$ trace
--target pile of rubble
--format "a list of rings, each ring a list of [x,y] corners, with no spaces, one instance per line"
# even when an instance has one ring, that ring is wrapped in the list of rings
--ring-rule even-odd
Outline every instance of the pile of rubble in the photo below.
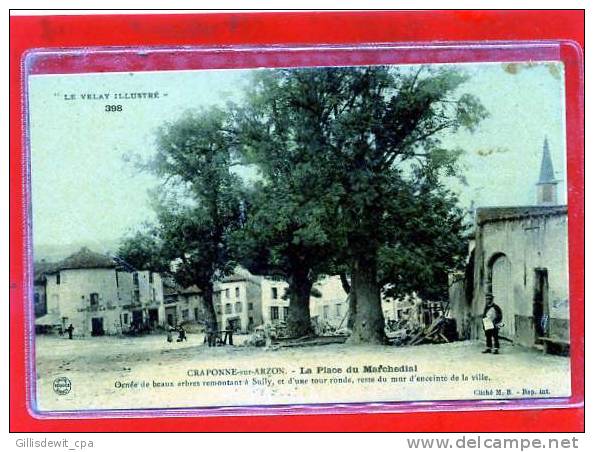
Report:
[[[325,320],[316,317],[312,319],[312,329],[315,336],[323,337],[330,336],[350,336],[351,332],[346,326],[343,326],[343,321],[337,328],[337,326]]]
[[[393,323],[386,328],[386,333],[389,343],[396,346],[417,345],[431,343],[445,343],[458,340],[455,320],[447,317],[443,315],[439,315],[427,326],[410,321],[403,320],[398,322]]]
[[[242,346],[250,346],[263,347],[270,344],[270,339],[267,335],[264,326],[259,326],[252,332],[242,344]]]
[[[280,348],[298,346],[302,346],[321,345],[333,343],[344,343],[350,334],[350,330],[346,328],[339,329],[327,322],[314,319],[312,321],[312,334],[296,338],[289,337],[286,324],[282,321],[272,325],[269,324],[256,327],[253,333],[252,332],[242,345],[249,346]]]
[[[343,343],[351,334],[350,329],[341,324],[338,328],[327,321],[312,318],[312,334],[297,338],[292,338],[288,336],[286,323],[282,322],[257,327],[243,344],[247,346],[268,347],[276,348],[298,346],[319,345],[334,343]],[[408,346],[432,343],[445,343],[455,341],[459,339],[455,320],[446,316],[443,312],[434,312],[435,318],[428,326],[413,317],[389,321],[385,330],[389,345],[397,346]]]

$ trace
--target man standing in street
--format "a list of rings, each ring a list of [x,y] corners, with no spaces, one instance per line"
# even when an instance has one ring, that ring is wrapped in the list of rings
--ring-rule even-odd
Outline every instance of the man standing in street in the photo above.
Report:
[[[74,328],[72,324],[71,323],[67,329],[66,327],[66,330],[68,334],[70,340],[74,339],[73,338],[73,334]]]
[[[486,296],[486,304],[483,316],[483,323],[486,339],[486,349],[481,353],[488,353],[499,354],[499,328],[501,327],[502,317],[502,311],[500,307],[494,303],[492,294],[488,293]]]

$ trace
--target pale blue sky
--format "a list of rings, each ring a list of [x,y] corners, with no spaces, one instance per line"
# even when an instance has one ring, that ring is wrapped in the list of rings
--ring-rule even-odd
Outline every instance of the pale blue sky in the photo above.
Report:
[[[122,235],[153,216],[146,191],[157,183],[151,176],[140,174],[122,159],[122,155],[132,152],[148,157],[154,152],[154,131],[166,121],[175,121],[187,109],[238,100],[252,70],[215,70],[71,75],[61,76],[34,76],[29,78],[30,100],[33,235],[34,248],[41,255],[60,254],[59,250],[85,245],[99,251],[111,248]],[[461,147],[467,151],[463,159],[469,186],[452,185],[460,193],[462,205],[467,206],[472,198],[477,205],[522,205],[535,203],[535,183],[538,177],[544,137],[548,137],[556,175],[560,181],[559,202],[565,202],[565,140],[563,68],[559,64],[534,64],[515,67],[516,71],[506,71],[502,64],[461,64],[472,76],[460,91],[477,95],[491,115],[474,133],[460,132],[446,139],[447,144]],[[81,100],[81,93],[100,93],[154,92],[160,92],[160,99],[117,101],[123,105],[123,112],[105,113],[105,100]],[[64,94],[77,94],[77,100],[64,101]],[[487,156],[481,154],[494,149],[498,151]]]

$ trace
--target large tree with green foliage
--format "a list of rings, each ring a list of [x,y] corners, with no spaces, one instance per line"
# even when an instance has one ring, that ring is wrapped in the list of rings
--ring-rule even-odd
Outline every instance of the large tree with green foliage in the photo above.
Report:
[[[424,182],[420,184],[403,184],[405,193],[401,193],[394,201],[393,209],[387,212],[388,235],[392,234],[380,248],[378,255],[378,278],[384,294],[392,298],[399,298],[413,293],[427,300],[443,300],[448,298],[448,274],[455,270],[460,270],[464,268],[467,249],[465,214],[458,206],[458,197],[438,183]]]
[[[394,288],[403,287],[403,280],[394,278],[395,273],[384,270],[395,265],[386,265],[387,257],[400,258],[406,254],[401,244],[406,243],[411,251],[416,243],[423,243],[424,227],[433,232],[435,227],[442,227],[441,234],[459,244],[458,224],[449,229],[440,214],[448,213],[455,206],[450,202],[436,215],[440,190],[436,177],[442,172],[453,174],[458,149],[444,149],[441,138],[445,132],[453,132],[462,127],[472,130],[486,114],[478,99],[458,92],[466,77],[451,69],[414,69],[392,70],[388,68],[365,68],[354,72],[354,97],[347,97],[344,112],[332,123],[333,139],[340,163],[338,174],[347,194],[344,200],[341,223],[345,229],[352,265],[351,277],[356,305],[356,313],[351,342],[384,342],[384,322],[381,307],[381,289],[383,283],[390,283]],[[414,258],[416,270],[425,267],[432,275],[436,265],[447,265],[447,261],[432,261],[439,254],[426,252],[424,258]],[[426,284],[440,285],[430,279],[411,278],[418,291]],[[425,251],[438,244],[435,240],[430,240]],[[415,183],[425,184],[415,191]],[[382,278],[382,273],[393,277]]]
[[[163,273],[170,273],[170,264],[164,257],[162,250],[162,241],[159,235],[159,229],[155,226],[146,222],[145,224],[121,239],[120,245],[118,250],[117,257],[122,260],[123,264],[137,270],[148,270]]]
[[[234,135],[229,128],[229,116],[225,111],[214,109],[188,113],[176,122],[162,126],[157,135],[155,156],[143,166],[161,178],[163,182],[157,194],[155,205],[157,216],[157,225],[149,232],[131,237],[122,246],[122,258],[141,261],[145,253],[134,250],[137,245],[142,245],[141,249],[154,246],[154,254],[160,262],[173,263],[172,272],[177,282],[183,286],[196,285],[200,290],[205,304],[206,322],[215,328],[217,324],[213,303],[213,290],[215,281],[232,272],[236,264],[231,255],[229,245],[230,237],[241,223],[242,181],[231,169],[234,164]]]
[[[467,249],[465,214],[458,206],[458,198],[437,181],[424,179],[419,181],[402,180],[398,190],[392,193],[386,207],[384,222],[384,242],[378,252],[378,279],[382,294],[387,297],[396,299],[413,294],[427,300],[442,300],[448,298],[448,273],[464,268]],[[357,318],[357,310],[356,295],[348,278],[349,268],[343,266],[341,274],[344,289],[348,292],[349,308],[348,326],[352,328]]]
[[[267,72],[256,80],[256,89],[265,94],[252,98],[254,114],[250,119],[260,125],[260,134],[254,134],[251,149],[258,149],[276,165],[286,163],[288,172],[293,171],[292,162],[287,156],[306,154],[308,158],[300,168],[300,179],[309,181],[321,195],[329,191],[334,194],[333,224],[323,234],[346,244],[340,255],[340,261],[349,265],[352,290],[351,305],[356,312],[352,324],[351,342],[383,342],[385,338],[380,292],[383,282],[380,273],[380,259],[394,249],[399,234],[405,235],[407,221],[414,222],[419,210],[411,207],[407,218],[404,213],[407,187],[420,178],[452,170],[458,151],[444,148],[442,138],[446,132],[454,132],[461,128],[472,130],[487,114],[479,101],[471,95],[461,93],[460,88],[468,77],[452,68],[429,68],[351,67],[347,68],[286,69]],[[271,176],[282,177],[284,173],[276,166],[270,168]],[[300,192],[303,186],[289,184],[287,188]],[[436,215],[432,220],[439,224],[440,220]]]
[[[288,333],[295,338],[311,333],[309,305],[313,285],[321,274],[326,273],[334,252],[341,245],[336,236],[328,234],[333,230],[335,207],[341,197],[340,184],[328,185],[324,173],[323,154],[326,150],[315,138],[319,136],[310,132],[317,124],[317,119],[292,105],[290,98],[298,93],[283,90],[284,79],[275,72],[261,72],[255,76],[245,104],[235,110],[235,122],[240,149],[245,162],[257,166],[260,178],[253,188],[247,206],[247,220],[242,229],[236,236],[237,249],[244,265],[254,273],[282,276],[288,283],[289,312],[287,322]]]

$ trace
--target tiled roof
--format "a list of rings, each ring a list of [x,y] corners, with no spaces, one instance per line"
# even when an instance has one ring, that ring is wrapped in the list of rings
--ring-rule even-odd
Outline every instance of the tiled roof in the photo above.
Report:
[[[225,277],[220,281],[223,283],[228,282],[232,282],[245,281],[250,279],[249,276],[235,273]]]
[[[179,289],[179,293],[186,294],[197,294],[201,293],[201,291],[196,285],[192,285],[192,286],[185,288],[181,288]]]
[[[36,319],[35,320],[35,325],[44,326],[51,326],[60,325],[61,321],[56,314],[50,313]]]
[[[35,284],[39,283],[43,283],[45,279],[45,276],[47,273],[51,273],[56,264],[43,261],[39,262],[34,262],[33,266],[34,274],[34,282]]]
[[[170,278],[163,279],[163,291],[164,295],[190,294],[200,294],[201,290],[195,285],[184,288],[177,284]]]
[[[112,258],[102,254],[93,252],[84,246],[77,252],[68,257],[56,264],[52,270],[52,272],[69,269],[81,269],[104,268],[115,268],[116,265]]]
[[[175,295],[179,292],[178,291],[175,287],[164,285],[163,288],[163,294],[166,296],[171,295]]]
[[[476,222],[479,226],[487,222],[509,220],[540,216],[560,215],[567,214],[567,205],[559,205],[557,206],[519,206],[497,207],[485,207],[477,208],[476,213]]]

